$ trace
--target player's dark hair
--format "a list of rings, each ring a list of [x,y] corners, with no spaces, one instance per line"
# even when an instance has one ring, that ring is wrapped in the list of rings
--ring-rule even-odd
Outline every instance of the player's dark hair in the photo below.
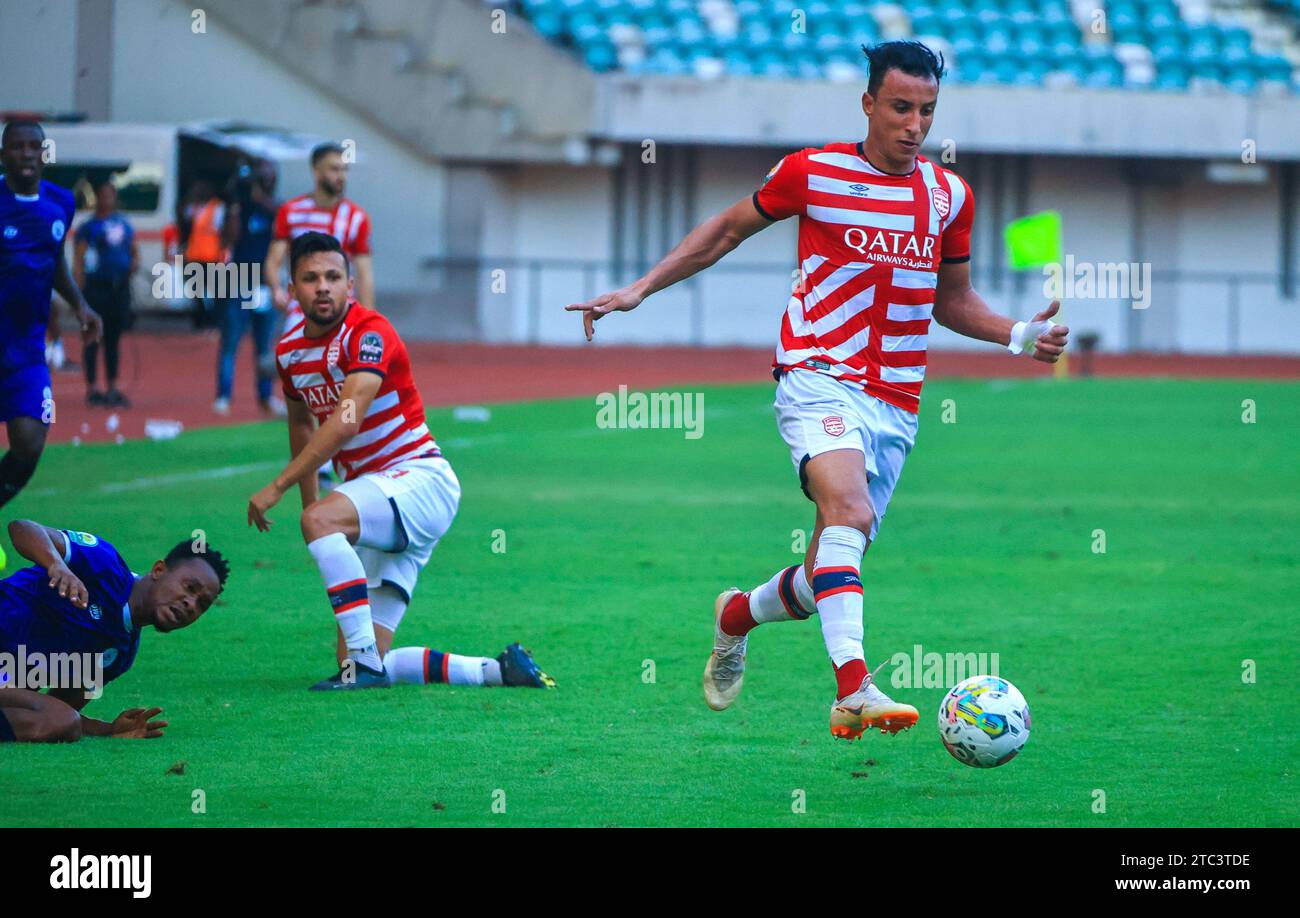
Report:
[[[325,142],[314,147],[311,152],[310,159],[311,166],[315,167],[322,158],[328,155],[333,154],[343,155],[345,151],[343,147],[339,144],[334,142]]]
[[[929,76],[940,82],[944,74],[944,59],[941,53],[937,54],[924,44],[913,40],[898,40],[878,44],[871,47],[861,46],[869,62],[869,75],[867,92],[875,96],[889,69],[897,69],[908,75],[923,77]]]
[[[345,266],[345,273],[350,273],[350,265],[348,257],[338,240],[332,235],[316,231],[311,231],[302,234],[292,241],[290,251],[290,279],[296,274],[296,266],[299,260],[310,255],[323,252],[336,252],[342,255]]]
[[[195,548],[193,541],[182,541],[172,548],[164,558],[164,562],[168,568],[173,568],[179,563],[192,559],[198,559],[209,565],[218,578],[220,586],[223,590],[230,571],[228,562],[217,550],[205,546],[201,551]]]
[[[11,132],[23,128],[30,128],[36,130],[44,140],[45,134],[43,127],[39,121],[29,118],[18,118],[5,123],[2,134],[0,132],[0,146],[7,145],[11,136]]]

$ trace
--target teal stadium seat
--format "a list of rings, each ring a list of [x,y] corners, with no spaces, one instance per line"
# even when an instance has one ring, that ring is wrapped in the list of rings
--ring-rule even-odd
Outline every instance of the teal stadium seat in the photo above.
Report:
[[[635,25],[647,52],[642,61],[624,54],[629,72],[686,76],[703,58],[720,58],[726,74],[823,79],[830,65],[841,75],[846,67],[867,68],[858,46],[882,39],[872,12],[875,0],[732,0],[740,28],[733,35],[713,34],[697,0],[510,0],[544,38],[569,48],[592,69],[602,73],[620,67],[620,43]],[[1108,43],[1087,42],[1071,14],[1069,0],[898,0],[912,18],[913,35],[941,37],[953,48],[950,75],[954,81],[979,84],[1040,85],[1051,71],[1071,74],[1082,85],[1101,87],[1124,86],[1124,70]],[[1283,57],[1256,53],[1248,29],[1217,24],[1188,25],[1174,0],[1107,0],[1103,8],[1115,43],[1138,43],[1150,48],[1156,71],[1153,88],[1181,92],[1198,80],[1214,80],[1239,93],[1255,92],[1262,84],[1298,89],[1291,63]],[[1263,0],[1269,8],[1300,19],[1300,0]],[[791,32],[792,12],[806,13],[807,34]]]

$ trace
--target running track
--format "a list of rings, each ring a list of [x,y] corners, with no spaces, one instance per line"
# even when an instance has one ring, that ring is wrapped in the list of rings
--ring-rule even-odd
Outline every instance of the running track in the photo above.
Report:
[[[712,383],[737,383],[770,380],[770,348],[556,347],[417,342],[409,345],[420,390],[427,406],[464,405],[590,395],[624,386],[640,389]],[[85,386],[80,372],[55,372],[56,422],[51,426],[50,442],[111,441],[119,434],[129,439],[143,437],[146,418],[180,420],[186,429],[256,420],[259,416],[254,395],[251,346],[245,338],[238,365],[231,414],[223,419],[212,412],[218,339],[214,333],[166,333],[130,334],[123,339],[121,388],[133,403],[129,410],[90,409],[84,404]],[[1104,376],[1193,377],[1300,379],[1300,357],[1149,355],[1094,355],[1094,373]],[[990,348],[988,352],[930,352],[928,379],[960,377],[1046,377],[1053,371],[1046,364],[1011,357]],[[81,345],[71,336],[65,339],[68,356],[79,360]],[[116,430],[109,430],[109,418],[116,415]]]

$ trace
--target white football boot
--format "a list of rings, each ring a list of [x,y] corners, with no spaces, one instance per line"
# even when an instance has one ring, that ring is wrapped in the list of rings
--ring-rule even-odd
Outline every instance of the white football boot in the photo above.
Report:
[[[720,619],[723,610],[732,597],[743,592],[736,588],[730,588],[721,592],[715,601],[715,634],[714,647],[704,671],[703,688],[706,702],[711,709],[718,711],[727,709],[738,696],[743,684],[747,636],[738,637],[726,634],[721,630]]]
[[[859,738],[867,729],[878,728],[883,733],[895,734],[914,726],[918,719],[917,709],[910,705],[895,702],[875,685],[869,673],[863,680],[858,690],[833,704],[830,713],[830,731],[833,736],[851,741]]]

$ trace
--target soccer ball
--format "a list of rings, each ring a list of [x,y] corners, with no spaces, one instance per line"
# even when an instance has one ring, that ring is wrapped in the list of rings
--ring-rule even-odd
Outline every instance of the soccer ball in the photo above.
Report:
[[[995,676],[982,675],[969,678],[955,685],[942,700],[938,715],[938,725],[942,742],[949,753],[960,762],[973,767],[990,768],[1004,765],[1018,754],[1029,737],[1031,721],[1028,705],[1021,693],[1008,681]]]

